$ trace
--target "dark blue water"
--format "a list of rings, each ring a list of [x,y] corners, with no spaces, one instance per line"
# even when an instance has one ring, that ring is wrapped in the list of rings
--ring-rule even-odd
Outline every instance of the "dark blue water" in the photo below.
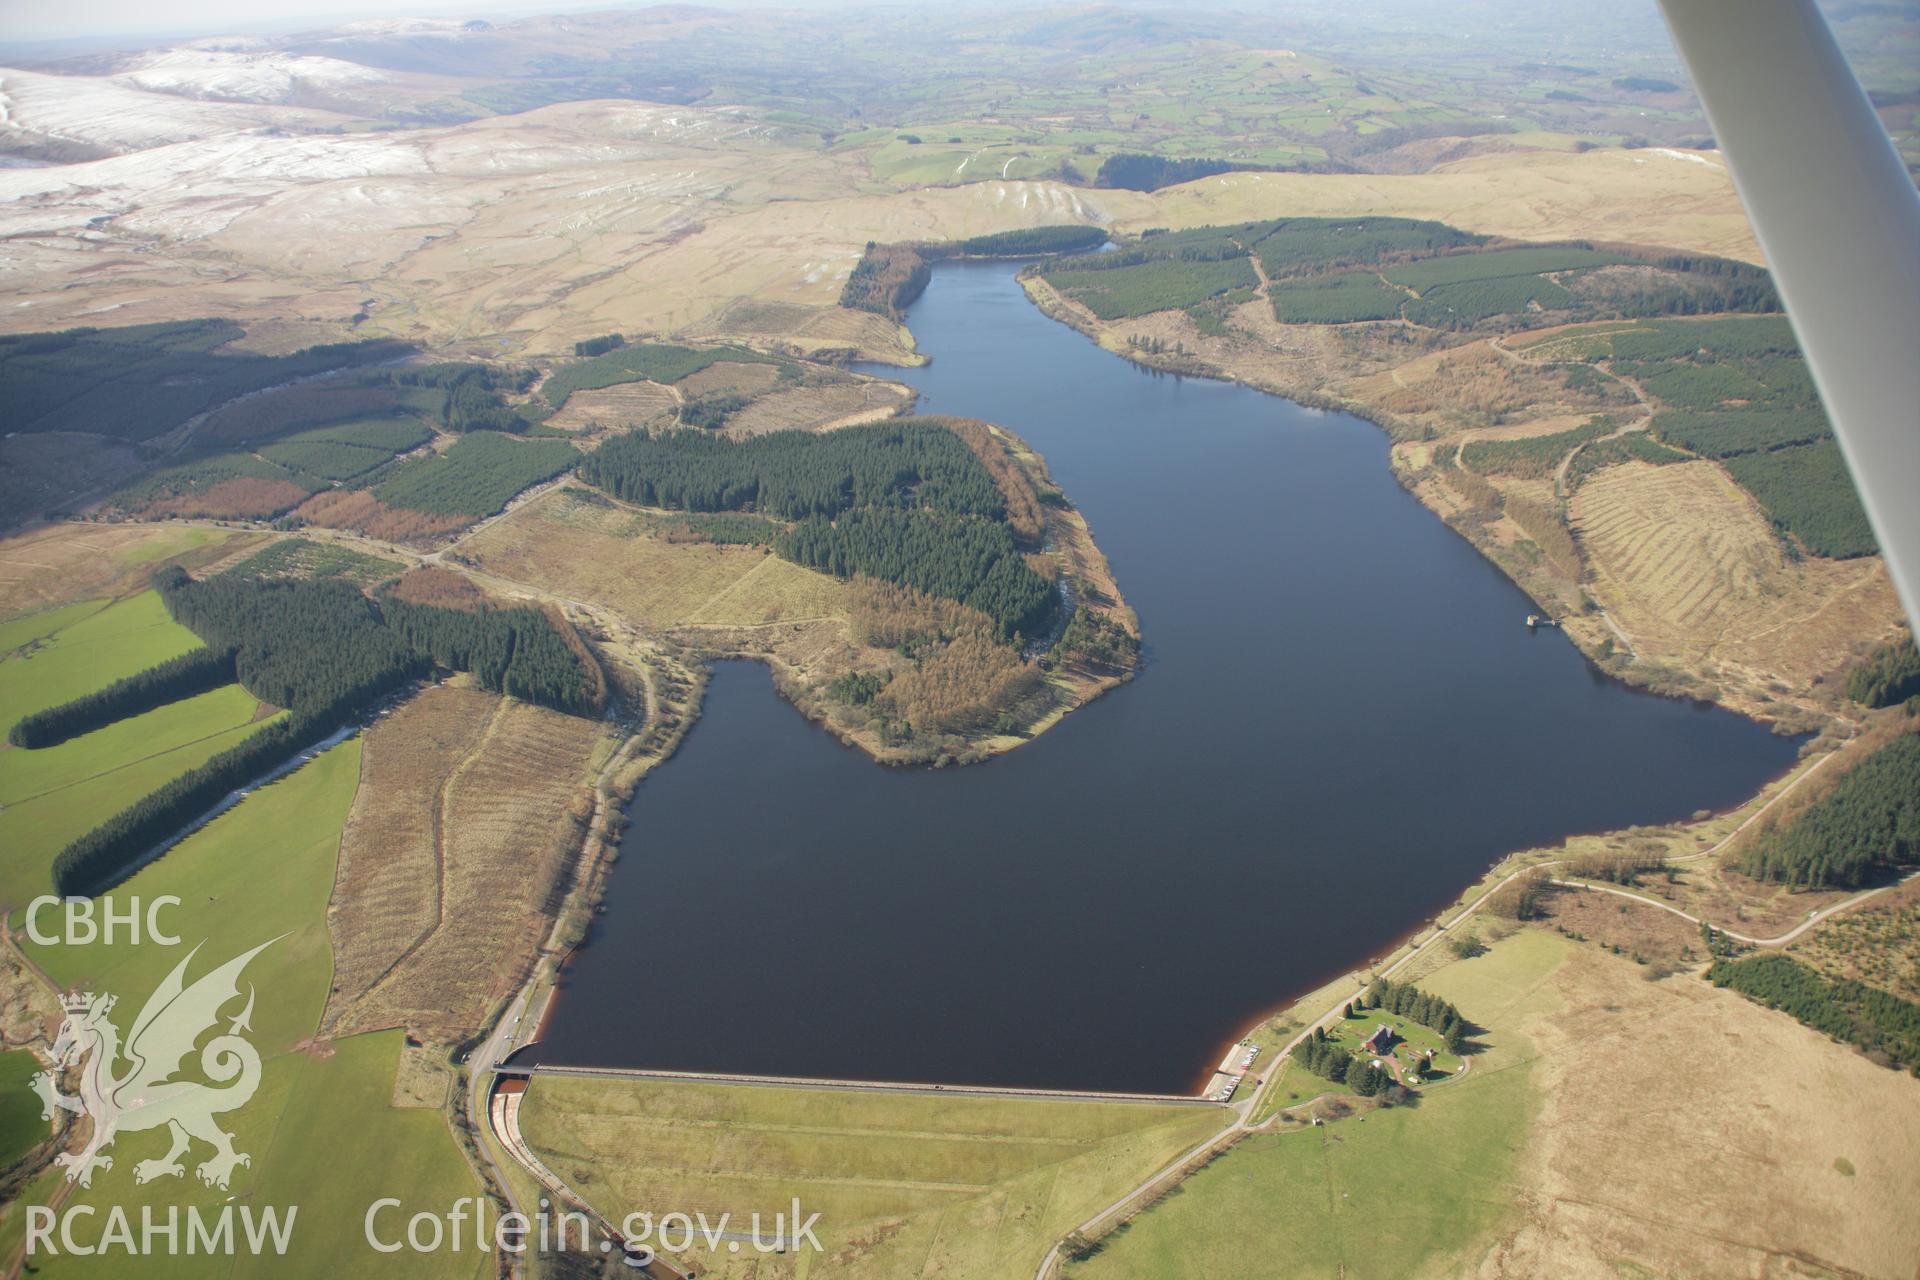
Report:
[[[1313,411],[1236,386],[1145,373],[1043,317],[1026,302],[1007,264],[943,265],[909,319],[933,365],[909,374],[927,409],[1006,423],[1047,455],[1055,478],[1082,509],[1142,622],[1149,660],[1141,676],[1005,758],[965,769],[911,772],[880,768],[801,719],[754,663],[722,663],[687,744],[639,790],[603,920],[571,968],[543,1050],[547,1061],[780,1074],[1157,1091],[1191,1089],[1259,1013],[1379,953],[1443,906],[1503,853],[1585,831],[1667,821],[1740,802],[1794,759],[1795,744],[1731,714],[1632,692],[1603,677],[1557,632],[1528,633],[1529,600],[1392,480],[1382,433],[1354,417]]]

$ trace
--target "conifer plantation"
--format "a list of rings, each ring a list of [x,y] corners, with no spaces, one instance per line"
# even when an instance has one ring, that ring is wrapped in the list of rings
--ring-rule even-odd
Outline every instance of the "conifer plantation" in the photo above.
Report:
[[[1860,887],[1878,873],[1920,861],[1920,736],[1908,732],[1849,771],[1829,793],[1788,824],[1765,829],[1740,860],[1740,869],[1757,878],[1805,888]]]

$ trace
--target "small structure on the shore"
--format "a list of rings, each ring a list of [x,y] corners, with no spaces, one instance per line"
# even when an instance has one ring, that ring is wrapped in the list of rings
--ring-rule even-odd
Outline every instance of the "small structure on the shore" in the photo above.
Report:
[[[1540,627],[1556,627],[1560,625],[1558,620],[1549,616],[1536,614],[1529,614],[1526,618],[1526,624],[1529,630],[1536,629]]]

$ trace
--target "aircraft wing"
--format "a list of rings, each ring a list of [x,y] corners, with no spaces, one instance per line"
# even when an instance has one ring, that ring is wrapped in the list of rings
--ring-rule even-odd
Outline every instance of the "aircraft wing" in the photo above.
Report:
[[[1660,0],[1771,270],[1910,620],[1920,628],[1920,195],[1812,0]]]

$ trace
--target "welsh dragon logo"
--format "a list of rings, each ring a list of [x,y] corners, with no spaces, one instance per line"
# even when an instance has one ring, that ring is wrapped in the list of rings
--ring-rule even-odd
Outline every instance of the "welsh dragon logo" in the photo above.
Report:
[[[180,962],[146,1001],[123,1043],[110,1017],[117,999],[110,995],[76,993],[62,998],[66,1014],[52,1050],[54,1069],[36,1074],[31,1084],[43,1103],[43,1119],[51,1119],[55,1108],[92,1118],[91,1138],[81,1152],[58,1155],[68,1180],[89,1187],[95,1169],[112,1169],[112,1157],[101,1153],[122,1133],[167,1127],[172,1145],[163,1157],[143,1160],[134,1167],[137,1183],[185,1172],[180,1161],[197,1139],[214,1147],[214,1154],[196,1168],[201,1182],[225,1189],[235,1168],[252,1163],[248,1155],[237,1151],[214,1117],[241,1107],[253,1096],[262,1078],[259,1052],[239,1033],[249,1030],[255,995],[249,984],[245,1007],[199,1051],[200,1071],[215,1084],[174,1078],[204,1032],[218,1024],[222,1008],[240,996],[238,979],[246,966],[273,938],[187,985],[184,975],[199,946]],[[57,1073],[82,1061],[79,1095],[61,1094],[56,1087]]]

